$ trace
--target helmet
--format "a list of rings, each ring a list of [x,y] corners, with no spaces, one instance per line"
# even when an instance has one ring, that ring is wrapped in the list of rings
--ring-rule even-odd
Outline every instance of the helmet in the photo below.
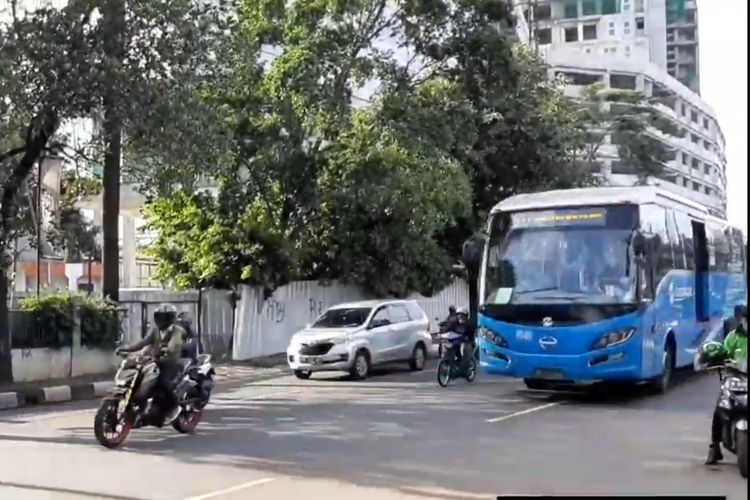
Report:
[[[454,305],[450,305],[448,309],[450,315],[455,315],[456,313],[456,307]]]
[[[182,311],[177,314],[177,319],[178,319],[188,325],[192,325],[192,320],[190,315],[188,312]]]
[[[456,313],[458,315],[460,315],[469,316],[469,312],[467,308],[463,307],[460,308],[459,307]]]
[[[700,346],[698,353],[698,358],[701,363],[705,363],[715,359],[719,358],[723,350],[723,346],[722,343],[715,341],[710,341]]]
[[[747,318],[747,306],[741,303],[734,306],[734,316],[737,318]]]
[[[171,326],[175,321],[177,317],[177,309],[171,304],[162,304],[155,311],[153,316],[156,327],[160,330],[164,330]]]

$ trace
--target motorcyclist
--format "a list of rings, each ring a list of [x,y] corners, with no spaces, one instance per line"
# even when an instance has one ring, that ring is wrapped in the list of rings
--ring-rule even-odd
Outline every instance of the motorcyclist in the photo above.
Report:
[[[168,399],[165,419],[165,423],[170,423],[179,415],[180,409],[177,403],[175,393],[175,383],[181,369],[179,362],[183,349],[183,344],[186,333],[184,329],[176,323],[177,315],[176,308],[170,304],[161,304],[153,314],[154,326],[146,337],[132,345],[118,348],[117,352],[134,352],[151,345],[158,354],[156,361],[160,371],[158,383],[165,393]]]
[[[735,306],[735,317],[741,316],[740,324],[725,337],[722,347],[710,352],[703,352],[701,355],[703,361],[719,362],[723,360],[730,359],[734,361],[747,360],[747,307],[744,305]],[[717,400],[717,405],[714,411],[711,430],[711,443],[709,449],[706,465],[712,465],[722,460],[723,456],[720,446],[722,435],[722,423]]]
[[[192,321],[188,313],[184,312],[180,312],[177,316],[176,325],[180,326],[185,332],[185,336],[183,340],[183,348],[182,357],[196,360],[199,352],[198,338],[193,329],[192,328]]]
[[[723,324],[723,334],[725,338],[734,330],[741,324],[743,316],[744,305],[738,303],[734,308],[733,316],[725,320]]]
[[[456,362],[460,365],[462,358],[461,346],[474,346],[475,327],[469,317],[469,312],[467,308],[461,306],[456,313],[456,319],[450,326],[449,331],[457,334],[461,336],[460,344],[455,347]]]

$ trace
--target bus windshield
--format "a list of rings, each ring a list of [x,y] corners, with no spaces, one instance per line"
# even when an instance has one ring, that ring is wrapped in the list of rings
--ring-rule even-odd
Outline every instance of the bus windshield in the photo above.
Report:
[[[607,208],[541,211],[497,215],[493,218],[484,276],[485,304],[552,304],[575,303],[598,304],[625,304],[635,302],[635,273],[630,262],[630,242],[635,221],[632,213],[607,214]]]

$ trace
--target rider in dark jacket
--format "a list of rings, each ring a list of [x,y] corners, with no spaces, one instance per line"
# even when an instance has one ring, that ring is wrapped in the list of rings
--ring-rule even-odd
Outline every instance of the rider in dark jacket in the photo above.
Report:
[[[455,322],[452,323],[448,331],[456,333],[462,336],[461,345],[457,346],[456,351],[456,355],[457,363],[460,363],[462,358],[461,351],[461,346],[473,346],[476,328],[470,319],[468,309],[462,307],[457,310]]]
[[[175,393],[175,382],[182,368],[178,360],[182,356],[184,339],[186,334],[183,328],[175,324],[177,316],[176,308],[170,304],[162,304],[154,313],[153,319],[155,325],[146,337],[132,345],[118,348],[116,352],[134,352],[151,345],[157,353],[157,365],[160,371],[158,384],[163,388],[166,395],[169,399],[167,403],[169,413],[166,415],[165,422],[169,423],[179,415],[180,409],[177,405]]]

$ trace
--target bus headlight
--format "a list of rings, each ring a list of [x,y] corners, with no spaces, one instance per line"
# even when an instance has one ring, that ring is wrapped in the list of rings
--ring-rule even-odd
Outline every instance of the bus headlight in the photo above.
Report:
[[[601,349],[624,343],[631,338],[635,330],[633,327],[628,329],[625,329],[608,333],[604,335],[594,344],[593,349]]]
[[[492,343],[497,346],[502,347],[507,347],[508,345],[505,339],[501,335],[483,327],[478,328],[478,336],[482,339]]]

